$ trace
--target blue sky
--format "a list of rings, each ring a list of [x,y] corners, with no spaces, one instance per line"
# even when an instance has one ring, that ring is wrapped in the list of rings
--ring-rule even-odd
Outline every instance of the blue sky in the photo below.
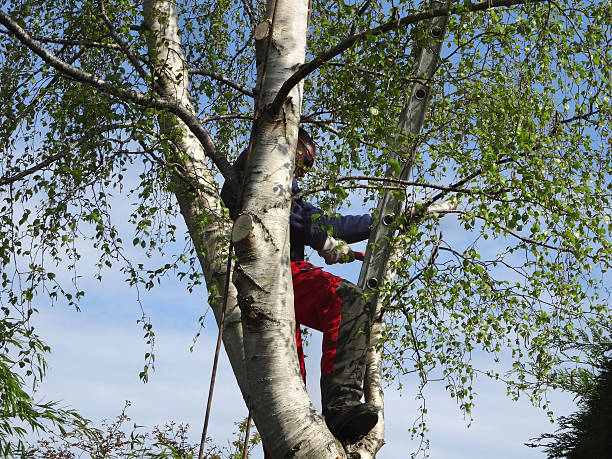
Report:
[[[135,322],[142,315],[134,292],[124,283],[119,272],[111,269],[101,282],[89,280],[85,271],[82,288],[88,292],[79,312],[62,305],[42,306],[35,320],[39,331],[53,349],[48,361],[51,370],[36,395],[44,400],[60,400],[66,405],[77,408],[87,417],[97,422],[113,418],[120,413],[126,399],[133,403],[128,412],[134,423],[151,428],[171,420],[191,425],[190,439],[198,443],[201,432],[217,331],[210,313],[206,319],[206,326],[192,353],[190,348],[198,328],[197,318],[207,310],[205,291],[203,287],[189,294],[177,280],[169,279],[150,292],[141,292],[142,305],[152,321],[156,335],[156,369],[146,385],[138,379],[148,347],[142,338],[142,327]],[[504,385],[480,377],[474,385],[477,396],[472,422],[464,418],[455,402],[440,384],[433,383],[425,391],[429,427],[430,457],[438,459],[511,458],[543,458],[545,454],[522,445],[531,438],[554,429],[543,410],[530,406],[526,399],[515,403],[506,397]],[[418,414],[415,381],[404,379],[402,392],[391,386],[386,391],[387,442],[378,458],[405,458],[418,448],[418,441],[410,439],[409,429]],[[231,441],[235,422],[246,417],[247,411],[234,380],[227,358],[222,354],[214,398],[209,434],[218,445]],[[316,406],[320,408],[318,387],[320,348],[320,334],[315,331],[307,350],[308,380],[307,387]],[[555,415],[570,414],[576,407],[568,394],[551,394]],[[331,271],[356,282],[361,263],[355,262],[349,265],[329,267]],[[253,458],[264,457],[258,447]]]

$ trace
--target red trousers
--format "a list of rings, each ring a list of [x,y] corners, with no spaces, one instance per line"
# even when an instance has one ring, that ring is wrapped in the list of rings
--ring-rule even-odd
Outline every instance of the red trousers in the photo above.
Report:
[[[294,296],[294,303],[296,323],[296,336],[298,359],[303,379],[306,383],[306,374],[300,329],[302,325],[323,332],[321,367],[322,383],[322,401],[324,413],[330,399],[348,397],[352,403],[358,403],[361,396],[361,381],[363,381],[363,358],[369,338],[363,332],[370,320],[363,303],[362,292],[353,285],[304,261],[291,262]],[[264,447],[265,459],[272,458]],[[338,390],[339,386],[349,386]],[[339,374],[334,376],[334,369]],[[339,337],[342,342],[339,347]]]
[[[306,376],[300,329],[301,325],[323,332],[321,367],[321,374],[326,374],[333,371],[338,339],[338,332],[341,321],[341,314],[342,300],[337,296],[335,291],[342,278],[335,276],[320,269],[305,261],[291,262],[294,294],[294,304],[297,327],[296,337],[298,352],[298,357],[304,381]]]

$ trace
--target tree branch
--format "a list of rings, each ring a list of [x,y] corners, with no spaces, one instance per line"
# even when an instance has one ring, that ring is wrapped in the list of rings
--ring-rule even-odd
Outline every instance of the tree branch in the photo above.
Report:
[[[475,214],[474,217],[482,220],[488,223],[492,226],[500,230],[509,234],[519,240],[527,244],[530,244],[550,249],[557,252],[563,252],[575,254],[573,250],[568,248],[558,247],[526,237],[522,236],[506,227],[503,226],[484,217]],[[461,214],[466,214],[465,211],[456,210],[455,212]]]
[[[41,43],[49,43],[60,44],[70,46],[79,46],[101,48],[116,50],[122,49],[117,44],[97,42],[96,41],[79,39],[72,39],[60,38],[46,37],[38,35],[32,35],[31,37],[32,39]],[[8,35],[13,35],[7,30],[1,30],[0,28],[0,33]]]
[[[370,70],[364,67],[356,67],[349,70],[355,70],[359,72],[379,78],[390,78],[390,75],[378,71]],[[395,77],[393,77],[408,83],[414,82],[419,80],[417,78],[401,76],[399,75]],[[330,66],[344,68],[348,66],[345,63],[332,61],[327,63]]]
[[[193,74],[207,76],[224,84],[254,99],[254,94],[252,90],[232,80],[227,78],[220,74],[211,70],[206,69],[202,68],[189,68],[188,71],[189,74]]]
[[[145,82],[149,80],[149,75],[144,70],[140,64],[138,59],[131,51],[127,43],[124,42],[117,32],[113,24],[107,15],[104,4],[104,0],[98,0],[98,6],[100,10],[100,13],[112,37],[126,56],[132,65]]]
[[[456,4],[449,7],[443,7],[424,11],[406,16],[398,20],[392,19],[381,25],[360,33],[351,35],[336,45],[321,54],[311,61],[302,65],[282,86],[268,109],[274,119],[280,111],[284,102],[292,88],[307,76],[316,70],[322,65],[350,48],[356,43],[370,37],[377,36],[402,27],[437,17],[444,16],[467,9],[472,12],[483,11],[491,8],[506,7],[530,3],[544,2],[549,0],[487,0],[476,3]]]
[[[235,119],[253,120],[253,115],[248,115],[241,113],[232,113],[234,114],[220,115],[215,115],[207,116],[201,119],[201,122],[204,123],[212,121],[222,120]]]
[[[37,164],[17,173],[13,175],[6,175],[0,178],[0,186],[10,184],[36,172],[39,171],[70,153],[70,151],[76,148],[97,135],[106,132],[118,129],[126,129],[134,126],[134,123],[119,123],[108,126],[105,126],[88,132],[87,134],[78,140],[69,144],[67,150],[53,155]]]
[[[207,155],[217,167],[226,180],[229,180],[232,186],[238,186],[238,179],[235,172],[225,156],[218,152],[210,134],[202,125],[196,115],[184,106],[174,99],[145,94],[129,89],[118,87],[92,74],[71,65],[60,59],[35,40],[3,11],[0,10],[0,24],[4,25],[13,36],[44,61],[65,76],[74,80],[91,86],[125,101],[130,101],[144,107],[149,107],[167,111],[177,116],[190,130],[202,145]]]
[[[410,181],[388,177],[351,176],[345,176],[347,177],[342,177],[336,180],[336,182],[348,181],[349,180],[362,180],[395,183],[405,186],[403,187],[410,186],[428,188],[450,192],[455,192],[472,193],[472,190],[459,188],[462,184],[455,184],[447,186],[428,183],[424,182]]]

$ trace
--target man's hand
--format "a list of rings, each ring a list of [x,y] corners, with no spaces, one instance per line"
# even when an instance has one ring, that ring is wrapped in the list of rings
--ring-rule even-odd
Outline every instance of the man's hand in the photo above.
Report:
[[[346,242],[332,238],[333,237],[328,236],[322,248],[317,252],[323,258],[327,264],[343,263],[355,261],[355,256],[353,252]]]

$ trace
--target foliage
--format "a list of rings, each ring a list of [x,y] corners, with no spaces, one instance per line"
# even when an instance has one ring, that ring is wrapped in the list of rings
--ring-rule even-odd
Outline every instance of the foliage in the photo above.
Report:
[[[125,412],[131,403],[127,402],[122,412],[112,423],[103,422],[101,430],[86,422],[72,430],[51,434],[48,438],[39,440],[36,445],[30,445],[24,457],[33,458],[73,459],[83,457],[112,459],[117,458],[159,458],[190,459],[198,457],[199,445],[189,444],[188,439],[189,426],[170,422],[161,427],[156,426],[150,432],[145,430],[143,426],[133,424]],[[241,459],[247,420],[235,424],[239,430],[235,432],[236,440],[225,446],[213,445],[208,438],[204,457],[211,459]],[[249,452],[260,442],[259,436],[256,432],[250,436]]]
[[[46,371],[44,355],[49,349],[34,332],[25,320],[14,319],[5,315],[0,321],[0,453],[2,457],[16,456],[24,451],[24,438],[29,431],[43,433],[55,428],[63,429],[84,421],[75,411],[64,409],[54,402],[36,402],[30,394],[32,386],[42,379]]]
[[[407,139],[396,128],[409,86],[416,48],[426,32],[421,24],[400,25],[381,35],[372,27],[425,9],[421,1],[367,2],[359,5],[344,1],[313,1],[307,59],[312,59],[353,33],[369,32],[341,54],[323,63],[305,82],[302,120],[319,143],[318,172],[303,185],[327,190],[311,197],[329,212],[356,201],[374,202],[383,184],[344,176],[383,177],[392,151],[407,161],[416,146],[411,182],[391,184],[412,209],[454,198],[459,204],[454,215],[396,219],[405,230],[394,241],[399,251],[395,281],[383,288],[390,325],[381,341],[387,355],[386,375],[392,380],[415,371],[424,385],[439,379],[468,414],[473,406],[472,380],[480,374],[504,381],[512,398],[527,393],[534,403],[547,408],[544,391],[590,375],[589,364],[601,357],[599,343],[609,339],[610,312],[605,280],[612,261],[611,164],[610,147],[612,6],[609,0],[561,2],[527,0],[506,8],[470,11],[468,3],[454,2],[440,68],[431,81],[431,104],[422,136]],[[107,267],[119,263],[130,286],[151,289],[164,276],[178,275],[189,286],[202,281],[190,241],[177,250],[181,236],[170,179],[182,164],[171,141],[159,133],[158,110],[60,75],[6,33],[0,40],[0,191],[0,255],[3,289],[1,301],[11,314],[25,314],[35,303],[60,302],[76,306],[85,294],[78,284],[84,250],[94,251],[98,279]],[[264,6],[239,0],[179,1],[182,32],[195,111],[229,161],[246,146],[252,119],[253,97],[239,87],[254,87],[254,50],[252,32]],[[151,79],[128,60],[100,15],[96,2],[68,0],[45,2],[8,0],[1,8],[58,56],[120,88],[155,97]],[[104,3],[117,32],[148,72],[149,64],[140,8],[119,0]],[[143,311],[143,326],[148,342],[154,343],[152,326]],[[148,352],[142,377],[153,363],[153,352]],[[172,260],[156,265],[155,253]]]
[[[561,417],[558,421],[560,426],[555,434],[544,434],[536,439],[536,443],[528,446],[537,447],[544,447],[549,459],[565,458],[570,459],[603,459],[609,457],[612,446],[612,438],[609,433],[612,422],[612,361],[608,359],[603,362],[601,370],[592,387],[585,391],[579,402],[579,411],[567,417]]]

